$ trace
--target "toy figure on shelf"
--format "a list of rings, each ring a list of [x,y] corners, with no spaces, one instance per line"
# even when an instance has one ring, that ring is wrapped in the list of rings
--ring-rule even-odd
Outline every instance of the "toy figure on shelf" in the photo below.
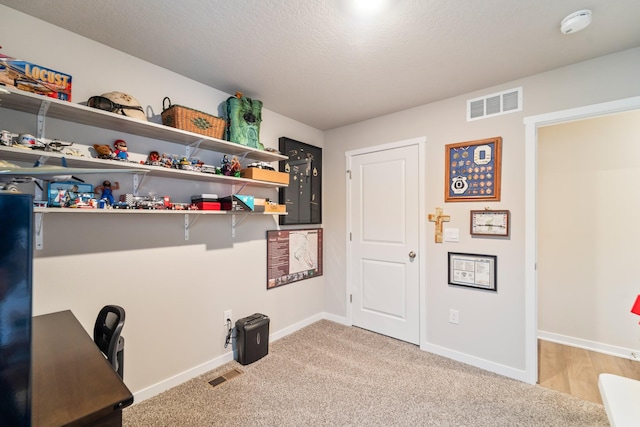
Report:
[[[232,176],[239,177],[240,175],[241,169],[241,165],[237,157],[238,156],[233,156],[232,161],[231,159],[230,174]]]
[[[160,165],[165,167],[170,168],[173,166],[173,161],[170,155],[166,153],[163,153],[160,160]]]
[[[102,159],[112,159],[113,157],[113,151],[108,145],[104,144],[94,144],[93,147],[96,153],[96,157]]]
[[[233,156],[231,160],[229,160],[228,156],[225,154],[221,160],[222,167],[221,168],[221,174],[228,176],[233,176],[240,177],[241,166],[237,156]]]
[[[119,183],[116,181],[113,186],[107,179],[102,184],[102,185],[95,188],[96,193],[101,193],[100,200],[106,200],[110,206],[114,205],[115,201],[112,191],[119,189]]]
[[[127,142],[121,139],[119,139],[114,142],[114,146],[115,150],[114,149],[115,157],[116,159],[124,161],[128,161]]]
[[[156,151],[151,151],[148,156],[146,161],[144,164],[156,166],[162,166],[161,161],[160,154]]]
[[[230,172],[230,163],[229,159],[227,155],[223,155],[223,156],[221,160],[221,173],[224,175],[230,175],[229,170]]]
[[[180,169],[185,170],[193,170],[193,167],[190,160],[186,157],[182,157],[179,161],[178,166],[176,166]]]

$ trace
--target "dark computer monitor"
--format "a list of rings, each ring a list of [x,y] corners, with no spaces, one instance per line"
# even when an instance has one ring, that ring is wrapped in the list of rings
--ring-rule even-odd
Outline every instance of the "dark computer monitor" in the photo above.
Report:
[[[31,395],[30,384],[31,362],[32,272],[32,196],[25,194],[0,192],[0,426],[29,426],[31,418]]]

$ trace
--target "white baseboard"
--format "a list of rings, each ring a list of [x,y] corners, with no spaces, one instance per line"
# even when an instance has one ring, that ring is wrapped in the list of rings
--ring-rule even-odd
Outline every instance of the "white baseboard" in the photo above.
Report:
[[[158,394],[223,365],[234,360],[233,352],[230,351],[209,361],[194,367],[134,393],[134,404],[139,403]],[[273,342],[297,331],[320,320],[325,319],[350,326],[346,318],[327,313],[319,313],[276,332],[270,333],[269,340]]]
[[[163,392],[169,389],[179,385],[189,380],[205,373],[233,360],[234,360],[232,351],[230,351],[209,361],[164,380],[146,388],[138,391],[134,393],[134,404],[139,403],[147,399]]]
[[[639,360],[640,356],[640,352],[637,350],[621,347],[611,345],[559,334],[538,330],[538,338],[543,340],[593,351],[632,360]]]
[[[333,314],[329,313],[323,313],[323,319],[335,322],[341,324],[345,326],[352,326],[352,322],[346,317]]]
[[[427,343],[420,348],[423,350],[463,363],[491,372],[510,378],[518,380],[523,382],[527,382],[527,374],[525,370],[521,370],[493,362],[463,353],[458,352],[444,347]]]

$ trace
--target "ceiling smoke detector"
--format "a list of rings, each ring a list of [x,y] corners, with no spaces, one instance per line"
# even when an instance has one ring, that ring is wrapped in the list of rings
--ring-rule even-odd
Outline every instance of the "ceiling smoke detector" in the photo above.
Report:
[[[592,14],[591,10],[580,10],[569,15],[564,18],[561,22],[560,30],[564,34],[572,34],[577,32],[587,27],[591,22],[592,18]]]

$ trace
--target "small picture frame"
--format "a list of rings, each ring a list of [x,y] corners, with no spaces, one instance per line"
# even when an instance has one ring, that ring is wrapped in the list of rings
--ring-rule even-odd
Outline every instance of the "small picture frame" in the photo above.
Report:
[[[470,210],[470,234],[473,236],[500,236],[505,237],[509,236],[510,230],[510,210]]]
[[[501,153],[502,137],[495,137],[486,139],[450,144],[445,146],[446,155],[445,162],[445,202],[472,201],[500,201],[501,183]]]
[[[482,289],[497,292],[497,278],[496,274],[497,268],[497,256],[493,255],[486,255],[448,252],[448,283],[451,285]]]

